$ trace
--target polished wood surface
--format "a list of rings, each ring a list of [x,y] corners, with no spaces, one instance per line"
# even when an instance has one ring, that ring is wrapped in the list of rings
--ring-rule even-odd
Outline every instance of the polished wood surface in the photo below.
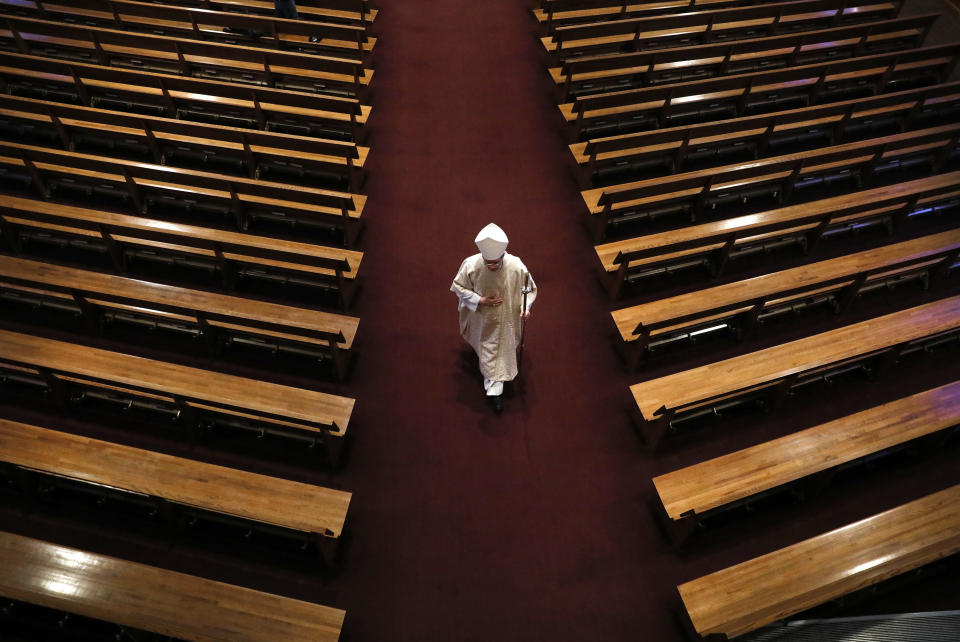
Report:
[[[92,553],[7,533],[0,533],[0,594],[6,597],[196,642],[336,642],[339,638],[345,611]]]
[[[0,330],[0,358],[17,364],[49,369],[53,372],[84,377],[181,398],[200,407],[209,404],[244,410],[265,421],[272,421],[271,417],[282,418],[305,430],[319,431],[318,425],[326,426],[325,430],[337,436],[345,435],[355,401],[350,398],[260,381],[42,338]]]
[[[667,515],[674,520],[681,520],[688,512],[697,515],[750,497],[817,473],[938,431],[960,424],[960,381],[900,399],[805,430],[656,477],[653,482]]]
[[[695,629],[700,635],[723,634],[732,637],[921,566],[960,551],[960,486],[954,486],[901,506],[681,585],[678,590]]]
[[[631,392],[644,419],[653,420],[661,407],[670,410],[781,380],[786,377],[921,338],[960,327],[960,295],[918,306],[787,343],[633,385]]]

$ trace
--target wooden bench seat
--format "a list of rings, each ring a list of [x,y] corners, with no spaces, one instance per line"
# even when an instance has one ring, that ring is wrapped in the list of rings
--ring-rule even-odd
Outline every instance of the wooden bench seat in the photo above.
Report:
[[[633,17],[659,15],[684,11],[698,11],[738,6],[754,5],[776,0],[657,0],[653,2],[630,2],[607,0],[543,0],[538,7],[534,7],[532,11],[543,35],[552,34],[556,27],[575,24],[598,22]]]
[[[24,54],[39,54],[111,66],[142,68],[165,73],[221,79],[236,83],[340,95],[366,102],[373,71],[365,68],[361,60],[220,43],[78,25],[0,14],[0,41]]]
[[[898,128],[903,131],[960,119],[960,83],[950,83],[773,113],[596,139],[569,145],[581,187],[587,190],[599,176],[604,181],[622,171],[648,171],[652,173],[678,173],[689,164],[721,164],[725,158],[769,156],[786,147],[793,149],[836,144],[841,141],[861,139],[878,130],[883,131]]]
[[[9,142],[0,141],[0,168],[29,181],[33,191],[43,198],[56,200],[97,197],[100,202],[107,199],[133,213],[162,216],[172,208],[178,217],[187,217],[192,221],[206,216],[217,225],[230,225],[243,232],[258,221],[279,219],[290,225],[304,226],[348,247],[354,245],[362,227],[362,212],[367,198],[361,195],[168,166],[151,164]],[[296,233],[299,237],[305,231],[299,228]]]
[[[838,312],[845,310],[858,296],[879,284],[885,284],[895,277],[901,279],[908,275],[919,276],[928,281],[947,277],[960,258],[960,229],[940,233],[760,276],[616,310],[611,313],[631,368],[636,365],[653,342],[688,334],[707,325],[735,331],[739,337],[748,336],[763,317],[785,307],[794,310],[799,301],[829,302]]]
[[[34,385],[42,383],[46,388],[49,400],[65,408],[83,402],[104,383],[121,392],[119,412],[145,395],[159,396],[163,403],[154,410],[193,434],[209,423],[304,442],[311,448],[321,446],[331,464],[336,465],[346,435],[354,404],[350,398],[260,381],[7,331],[0,331],[0,371],[5,364],[35,369],[39,376]],[[238,425],[235,418],[244,418]]]
[[[211,166],[221,171],[243,174],[254,179],[276,176],[285,182],[314,186],[325,183],[355,192],[361,188],[369,149],[350,142],[321,139],[148,116],[0,94],[0,138],[16,142],[32,142],[61,147],[69,151],[82,150],[105,151],[162,165]]]
[[[143,495],[172,530],[179,530],[179,523],[196,513],[201,519],[208,514],[224,517],[235,523],[273,533],[283,533],[302,543],[328,565],[332,563],[346,522],[351,496],[348,492],[280,479],[70,434],[0,418],[0,462],[17,469],[10,475],[30,508],[31,493],[46,477],[67,482],[95,492],[98,485],[125,494]]]
[[[938,13],[761,38],[631,53],[579,57],[567,61],[562,66],[548,69],[555,84],[558,102],[568,102],[575,96],[600,93],[792,66],[810,64],[921,46]]]
[[[348,308],[357,288],[357,277],[363,254],[354,251],[167,222],[22,198],[0,195],[0,229],[5,244],[14,254],[29,255],[35,234],[47,235],[52,240],[77,238],[92,256],[83,257],[100,267],[104,256],[115,271],[122,274],[136,267],[137,262],[151,260],[145,253],[154,255],[155,260],[166,258],[171,262],[197,261],[197,269],[217,272],[222,288],[232,291],[240,278],[288,278],[297,282],[333,290],[342,310]]]
[[[960,381],[935,388],[789,435],[659,476],[652,480],[660,500],[660,509],[668,534],[675,544],[681,544],[706,518],[783,488],[800,486],[807,492],[826,485],[831,475],[841,468],[917,440],[934,435],[945,437],[944,431],[960,425]]]
[[[793,388],[804,386],[815,377],[821,379],[848,366],[858,367],[878,358],[880,368],[890,365],[908,349],[912,350],[934,339],[955,338],[960,330],[960,297],[955,296],[857,323],[787,343],[633,385],[631,391],[638,409],[638,426],[649,448],[656,448],[667,431],[682,421],[705,413],[713,415],[721,401],[738,403],[758,398],[775,407]]]
[[[633,51],[700,44],[722,39],[741,39],[792,31],[807,30],[857,22],[896,18],[902,6],[900,2],[865,2],[854,5],[839,6],[831,0],[801,0],[795,1],[670,14],[659,16],[628,17],[621,19],[559,26],[554,29],[552,34],[540,39],[552,65],[574,57],[591,54]]]
[[[346,612],[341,610],[97,554],[8,533],[0,533],[0,564],[5,570],[0,576],[0,595],[6,598],[78,615],[113,622],[126,629],[145,631],[198,642],[226,639],[242,642],[274,642],[280,639],[296,642],[337,642]]]
[[[723,217],[726,212],[734,208],[742,213],[748,207],[773,203],[780,204],[810,200],[803,190],[815,195],[825,181],[840,180],[840,191],[846,186],[868,186],[880,173],[904,169],[917,164],[929,165],[935,175],[955,165],[960,123],[955,123],[773,157],[583,191],[583,197],[596,240],[601,241],[612,227],[636,226],[660,218],[674,215],[685,216],[695,223],[708,213],[712,217]]]
[[[379,11],[375,4],[366,0],[302,0],[297,3],[298,19],[336,23],[359,24],[369,29],[373,28]],[[215,8],[219,10],[274,16],[276,11],[274,4],[266,0],[168,0],[169,3],[202,8]]]
[[[303,350],[330,360],[338,379],[345,377],[359,321],[356,317],[288,306],[134,279],[58,265],[0,255],[0,298],[5,298],[10,306],[16,301],[33,306],[43,306],[51,302],[82,316],[91,327],[100,331],[105,321],[132,315],[133,321],[142,320],[152,324],[150,330],[167,321],[173,321],[178,329],[194,333],[213,354],[218,354],[224,343],[234,341],[259,341],[274,349]]]
[[[705,638],[723,640],[731,638],[882,581],[908,572],[960,551],[960,486],[954,486],[903,505],[787,547],[680,585],[678,589],[694,631]]]

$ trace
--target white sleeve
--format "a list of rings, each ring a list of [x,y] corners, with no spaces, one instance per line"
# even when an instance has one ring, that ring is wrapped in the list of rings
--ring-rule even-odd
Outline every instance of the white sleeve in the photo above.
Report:
[[[465,269],[465,261],[452,283],[450,290],[456,294],[459,298],[461,307],[465,307],[471,311],[476,311],[480,302],[481,296],[472,289],[467,277],[468,273]]]

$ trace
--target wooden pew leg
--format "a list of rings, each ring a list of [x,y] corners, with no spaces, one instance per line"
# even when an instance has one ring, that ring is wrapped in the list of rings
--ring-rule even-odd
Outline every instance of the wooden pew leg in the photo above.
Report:
[[[332,338],[329,342],[329,347],[337,381],[342,382],[346,377],[349,368],[351,352],[340,349]]]
[[[681,549],[686,541],[697,531],[700,525],[699,520],[692,511],[687,512],[678,520],[674,520],[667,514],[662,502],[656,501],[653,508],[654,516],[664,533],[667,539],[675,549]]]
[[[649,452],[654,453],[658,448],[663,438],[669,429],[671,419],[674,414],[670,411],[652,420],[646,420],[641,414],[638,409],[634,414],[634,423],[637,428],[641,438],[645,444]]]
[[[322,441],[322,447],[326,456],[326,461],[330,471],[334,471],[338,469],[346,445],[344,437],[329,436]]]
[[[333,537],[333,532],[329,531],[323,533],[311,533],[311,537],[317,547],[321,563],[324,569],[332,569],[336,567],[336,560],[339,540]]]

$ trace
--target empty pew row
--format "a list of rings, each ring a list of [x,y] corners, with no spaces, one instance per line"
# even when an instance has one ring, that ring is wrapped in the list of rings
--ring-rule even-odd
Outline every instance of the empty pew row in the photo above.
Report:
[[[960,172],[952,172],[773,210],[600,245],[595,249],[607,276],[611,294],[616,296],[628,275],[635,280],[682,269],[705,267],[714,275],[720,275],[730,262],[742,256],[800,246],[808,252],[813,252],[824,238],[879,225],[884,225],[889,233],[897,233],[910,218],[955,212],[960,203]]]
[[[327,185],[332,188],[358,192],[362,184],[369,148],[343,141],[309,138],[300,136],[136,114],[0,94],[0,140],[61,148],[67,151],[90,151],[163,165],[203,169],[310,186]]]
[[[879,289],[883,290],[919,280],[925,289],[960,272],[960,229],[940,233],[760,276],[616,310],[611,313],[618,330],[629,367],[633,369],[646,353],[673,344],[712,333],[723,332],[742,338],[750,336],[758,325],[787,313],[796,313],[808,308],[828,306],[836,313],[846,311],[857,298]]]
[[[960,82],[949,83],[772,113],[595,139],[582,143],[571,144],[570,148],[581,187],[588,190],[594,183],[606,183],[628,173],[633,175],[675,173],[689,169],[716,165],[738,159],[748,160],[777,154],[779,150],[799,150],[865,138],[875,135],[945,124],[960,119]]]
[[[844,374],[864,371],[874,373],[885,370],[907,355],[960,339],[960,295],[875,318],[765,349],[633,385],[630,389],[635,401],[637,425],[648,448],[656,449],[666,433],[698,418],[716,416],[732,408],[748,403],[757,403],[768,408],[776,408],[790,393],[811,384],[830,380]]]
[[[0,533],[0,564],[5,569],[0,578],[0,595],[6,598],[11,626],[20,618],[39,618],[26,624],[42,628],[46,619],[53,636],[58,637],[73,629],[74,624],[63,613],[91,619],[77,625],[103,630],[103,640],[122,639],[143,631],[196,642],[227,639],[243,642],[271,642],[281,639],[293,642],[335,642],[339,640],[345,612],[341,610],[123,560],[8,533]],[[33,604],[53,612],[30,608]],[[105,621],[119,626],[103,627]],[[63,621],[67,631],[59,628]]]
[[[623,237],[625,230],[651,224],[661,218],[680,217],[696,222],[707,216],[720,218],[729,213],[799,202],[869,186],[877,181],[895,179],[900,172],[929,171],[934,174],[955,169],[960,157],[960,122],[795,153],[589,190],[582,192],[595,240],[600,241],[612,231]]]
[[[184,36],[198,40],[214,40],[248,45],[326,54],[356,57],[368,64],[376,39],[368,36],[365,28],[360,25],[322,23],[244,14],[129,0],[59,0],[55,3],[14,0],[0,0],[0,7],[11,14],[70,22],[79,22],[93,26],[104,26],[131,31],[143,31],[160,35]]]
[[[790,488],[805,497],[823,488],[838,471],[912,444],[926,443],[934,448],[950,436],[950,429],[960,426],[960,381],[893,401],[783,437],[662,475],[652,479],[659,498],[658,513],[672,542],[680,545],[714,515],[754,502],[775,492]]]
[[[871,96],[948,81],[960,55],[960,45],[952,44],[850,58],[832,63],[821,63],[629,90],[577,97],[574,102],[558,105],[569,142],[624,133],[671,127],[777,111]]]
[[[4,245],[13,254],[27,257],[38,256],[57,262],[72,261],[125,274],[148,272],[157,265],[164,269],[164,279],[187,278],[231,292],[252,281],[270,286],[272,297],[282,296],[282,286],[293,285],[310,288],[311,293],[324,292],[343,309],[348,309],[357,289],[357,277],[362,258],[362,253],[316,245],[167,222],[10,196],[0,195],[0,231]],[[166,275],[166,270],[177,268],[177,277]],[[314,303],[320,298],[312,294]]]
[[[305,232],[323,236],[325,240],[350,247],[354,246],[362,228],[362,212],[367,199],[363,195],[292,185],[283,183],[93,155],[10,142],[0,141],[0,173],[5,176],[6,191],[38,195],[45,200],[83,201],[93,198],[111,203],[112,207],[140,215],[183,220],[202,225],[210,224],[245,231],[267,223],[279,226],[299,237]]]
[[[694,633],[708,640],[726,640],[880,582],[909,572],[960,551],[960,485],[949,488],[801,542],[683,584],[677,587]]]
[[[0,380],[9,398],[18,403],[30,403],[30,399],[42,399],[58,408],[74,410],[86,404],[97,411],[113,416],[135,409],[153,417],[156,423],[177,427],[190,439],[199,438],[206,431],[214,428],[248,432],[261,437],[269,434],[288,441],[301,443],[323,455],[330,466],[337,466],[355,401],[350,398],[250,379],[7,331],[0,331]]]
[[[778,0],[658,0],[654,2],[636,2],[608,0],[544,0],[532,9],[533,14],[543,35],[551,34],[556,27],[573,24],[599,22],[641,16],[698,11],[737,6],[743,6],[773,2]]]
[[[226,347],[236,344],[266,352],[302,355],[319,362],[329,362],[336,377],[341,380],[346,376],[359,323],[358,318],[151,282],[52,264],[0,255],[0,300],[4,301],[2,316],[17,314],[40,325],[36,310],[48,311],[80,320],[82,328],[101,334],[112,325],[141,331],[138,335],[182,335],[192,339],[190,346],[204,348],[212,355],[220,355]]]
[[[365,68],[360,60],[185,39],[178,37],[133,33],[115,29],[85,26],[0,14],[0,47],[25,54],[34,54],[111,66],[140,68],[163,73],[220,79],[235,83],[346,96],[365,102],[374,70]]]
[[[939,14],[917,16],[753,39],[713,43],[689,47],[645,51],[640,52],[575,58],[548,70],[556,86],[556,96],[559,103],[568,102],[578,96],[760,71],[868,55],[920,46]]]
[[[152,518],[172,535],[185,531],[191,521],[200,520],[224,523],[244,532],[254,532],[296,542],[306,555],[327,567],[333,566],[346,522],[351,498],[351,493],[271,477],[107,442],[27,424],[0,419],[0,475],[6,478],[16,490],[16,500],[30,510],[41,504],[60,504],[52,508],[59,514],[76,513],[84,503],[81,497],[93,497],[104,502],[138,507],[137,514],[143,518]],[[64,497],[57,497],[52,489],[63,489]],[[262,545],[269,550],[270,537],[265,537]],[[96,513],[95,509],[85,504],[87,512]]]
[[[336,23],[359,24],[369,29],[373,28],[379,11],[375,3],[364,0],[300,0],[297,4],[298,16],[300,20],[311,20]],[[168,0],[168,4],[263,15],[275,15],[275,5],[267,0]]]
[[[225,82],[83,63],[54,60],[41,57],[0,51],[0,89],[4,93],[71,104],[244,128],[363,143],[366,138],[366,124],[372,109],[354,99],[269,88],[240,85]]]
[[[896,18],[903,4],[899,2],[863,2],[845,5],[829,0],[801,0],[795,1],[666,15],[641,17],[556,27],[552,34],[540,39],[552,66],[577,56],[687,46],[715,41],[753,38],[787,32],[829,27],[845,24]]]

